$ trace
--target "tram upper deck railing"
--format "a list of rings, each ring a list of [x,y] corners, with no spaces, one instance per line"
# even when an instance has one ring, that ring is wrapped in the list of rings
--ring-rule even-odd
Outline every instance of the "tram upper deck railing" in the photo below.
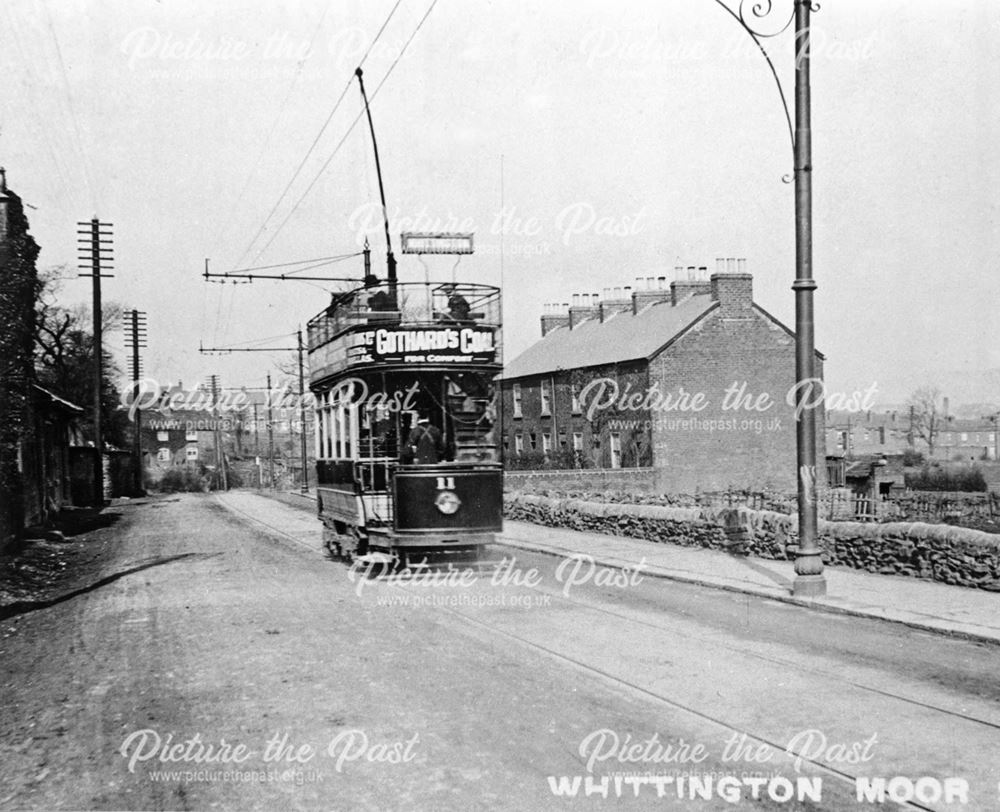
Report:
[[[307,344],[310,355],[310,378],[315,381],[344,368],[371,364],[415,361],[471,363],[500,363],[498,330],[501,325],[500,288],[470,283],[383,283],[336,294],[330,305],[307,324]]]

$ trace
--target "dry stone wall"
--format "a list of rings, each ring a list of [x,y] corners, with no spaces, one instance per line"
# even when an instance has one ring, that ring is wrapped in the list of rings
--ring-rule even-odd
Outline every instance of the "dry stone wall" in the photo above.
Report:
[[[777,559],[793,558],[797,540],[797,515],[741,507],[671,506],[598,502],[519,494],[505,495],[506,518],[549,526],[642,539],[650,542],[742,552],[762,558]],[[924,578],[948,584],[1000,591],[1000,536],[959,527],[914,522],[863,523],[819,521],[819,539],[825,563],[883,574]]]

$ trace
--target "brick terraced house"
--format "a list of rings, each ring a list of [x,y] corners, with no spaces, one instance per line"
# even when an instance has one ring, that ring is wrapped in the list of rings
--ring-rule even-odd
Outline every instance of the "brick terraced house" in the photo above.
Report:
[[[501,374],[503,447],[509,470],[564,468],[604,469],[600,481],[606,484],[613,469],[622,469],[618,482],[671,494],[738,489],[795,491],[796,487],[795,409],[787,401],[795,386],[795,334],[752,300],[752,276],[744,271],[745,260],[718,260],[717,272],[708,277],[707,268],[689,268],[686,277],[666,285],[665,278],[640,280],[635,290],[623,288],[597,295],[574,295],[571,306],[548,305],[542,319],[542,339],[510,362]],[[817,406],[817,485],[826,486],[824,427],[821,384],[815,386]],[[817,352],[817,378],[822,381],[823,356]]]

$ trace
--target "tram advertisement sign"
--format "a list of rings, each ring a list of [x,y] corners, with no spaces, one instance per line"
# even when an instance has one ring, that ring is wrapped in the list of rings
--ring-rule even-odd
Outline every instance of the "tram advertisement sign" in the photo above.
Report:
[[[362,348],[372,361],[385,362],[463,363],[491,363],[495,361],[496,351],[494,332],[490,327],[472,326],[417,328],[385,328],[366,331],[360,335]]]

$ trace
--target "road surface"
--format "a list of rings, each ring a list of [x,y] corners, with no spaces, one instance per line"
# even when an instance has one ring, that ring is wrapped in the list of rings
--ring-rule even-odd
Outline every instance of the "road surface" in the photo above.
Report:
[[[498,547],[494,556],[507,562],[495,573],[376,580],[224,507],[210,495],[187,495],[113,508],[119,521],[86,537],[91,557],[62,601],[16,607],[2,623],[3,728],[0,734],[0,809],[460,809],[669,808],[856,809],[913,808],[986,810],[1000,808],[1000,649],[676,582]]]

